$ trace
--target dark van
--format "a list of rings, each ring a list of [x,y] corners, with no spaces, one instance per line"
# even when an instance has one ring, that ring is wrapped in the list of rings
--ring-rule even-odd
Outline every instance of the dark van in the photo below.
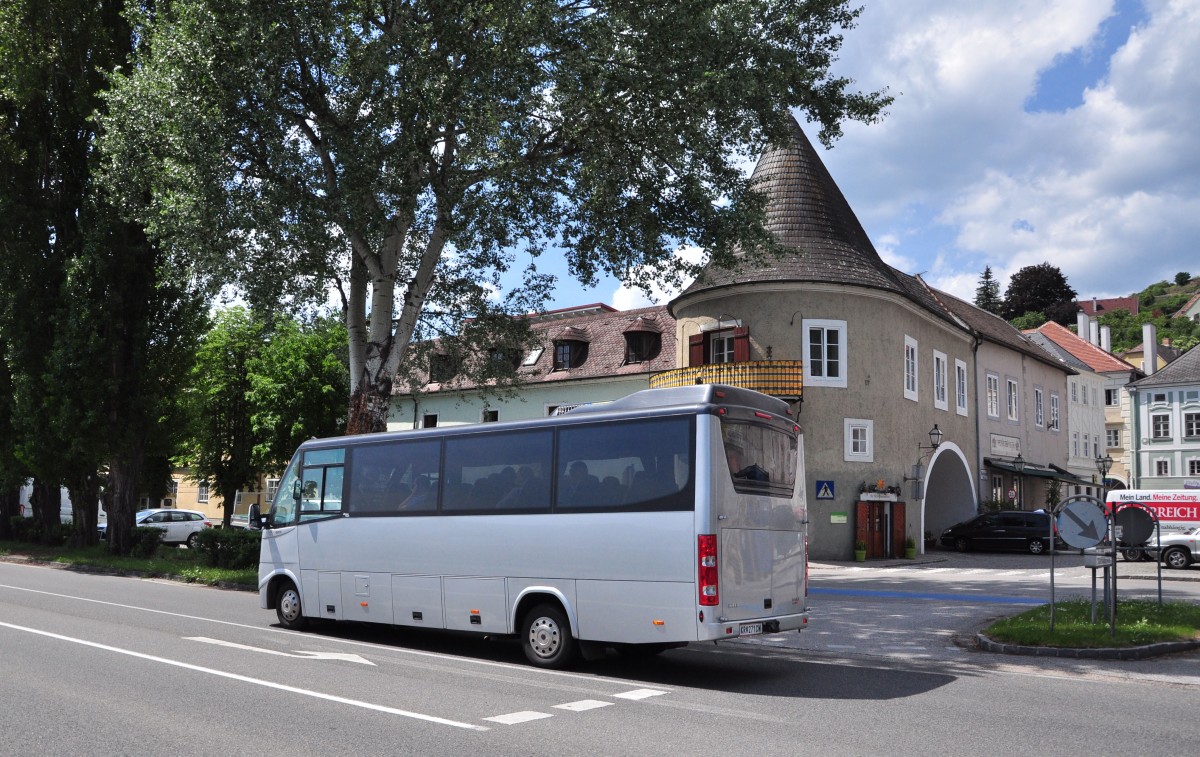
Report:
[[[1019,550],[1039,554],[1047,552],[1050,546],[1050,516],[1044,512],[1018,511],[998,511],[980,515],[946,529],[940,536],[940,542],[943,546],[965,551],[973,549],[990,550]]]

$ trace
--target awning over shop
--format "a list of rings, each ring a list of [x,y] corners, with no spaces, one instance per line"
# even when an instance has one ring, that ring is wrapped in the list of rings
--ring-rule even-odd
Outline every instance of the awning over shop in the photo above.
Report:
[[[1010,460],[985,457],[984,462],[987,466],[1023,476],[1056,479],[1072,484],[1085,485],[1093,485],[1094,482],[1080,478],[1053,464],[1045,465],[1030,462],[1026,462],[1020,471]]]

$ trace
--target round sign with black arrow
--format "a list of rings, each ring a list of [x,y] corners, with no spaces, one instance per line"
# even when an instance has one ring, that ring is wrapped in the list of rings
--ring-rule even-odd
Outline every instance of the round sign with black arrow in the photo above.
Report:
[[[1068,545],[1078,549],[1086,549],[1097,545],[1102,541],[1108,531],[1108,523],[1104,509],[1088,501],[1078,501],[1067,504],[1060,513],[1057,520],[1059,537]]]

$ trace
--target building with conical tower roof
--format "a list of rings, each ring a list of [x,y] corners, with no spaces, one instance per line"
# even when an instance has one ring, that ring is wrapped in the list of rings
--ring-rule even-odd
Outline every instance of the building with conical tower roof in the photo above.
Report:
[[[847,559],[860,539],[873,557],[901,556],[907,538],[917,542],[971,516],[987,501],[1011,508],[1032,509],[1045,505],[1046,482],[1064,477],[1065,446],[1060,428],[1051,423],[1050,407],[1059,407],[1071,369],[1045,354],[1004,321],[885,264],[798,123],[794,123],[790,143],[767,150],[752,174],[757,190],[767,195],[767,226],[786,252],[770,257],[742,255],[737,269],[708,268],[667,307],[676,320],[677,368],[652,377],[652,387],[717,381],[755,388],[792,401],[804,430],[811,555],[815,559]]]

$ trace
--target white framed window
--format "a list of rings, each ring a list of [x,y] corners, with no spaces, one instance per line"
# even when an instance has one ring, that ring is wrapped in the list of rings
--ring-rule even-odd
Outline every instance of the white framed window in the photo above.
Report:
[[[1053,392],[1050,395],[1050,422],[1048,428],[1055,431],[1060,430],[1060,399],[1057,393]]]
[[[917,401],[919,397],[918,384],[918,364],[917,360],[918,344],[916,340],[909,336],[905,336],[904,345],[904,397],[910,400]]]
[[[1080,456],[1080,443],[1079,432],[1075,431],[1077,432],[1072,432],[1072,455],[1076,457]]]
[[[279,488],[280,482],[280,478],[267,478],[265,482],[266,488],[265,487],[266,501],[269,503],[273,503]]]
[[[805,319],[803,323],[805,336],[804,365],[804,379],[807,386],[842,388],[847,387],[847,376],[846,355],[847,335],[846,320]]]
[[[173,499],[177,500],[178,496],[179,486],[179,480],[172,478],[169,487],[169,496]]]
[[[198,483],[197,490],[197,502],[203,504],[209,502],[210,494],[208,481],[202,481]]]
[[[1106,445],[1110,448],[1120,448],[1120,428],[1114,428],[1112,429],[1106,429]]]
[[[1083,456],[1090,459],[1091,455],[1090,434],[1086,433],[1083,436]]]
[[[1184,436],[1188,438],[1193,438],[1200,437],[1200,412],[1188,412],[1183,414],[1183,420]]]
[[[1165,459],[1159,459],[1155,461],[1155,476],[1170,476],[1170,471],[1169,460]]]
[[[1105,405],[1110,407],[1119,405],[1119,389],[1105,389]]]
[[[1044,426],[1044,401],[1043,390],[1039,387],[1034,387],[1034,415],[1035,425],[1040,428]]]
[[[1006,379],[1006,385],[1007,389],[1006,396],[1007,416],[1010,421],[1019,421],[1019,398],[1017,381],[1013,379]]]
[[[1082,404],[1086,406],[1089,404],[1089,387],[1085,384],[1081,386],[1081,392]]]
[[[499,411],[495,409],[483,409],[481,413],[481,423],[493,423],[499,421]]]
[[[945,354],[934,350],[934,362],[933,366],[934,374],[934,405],[936,409],[948,410],[948,379],[947,358]]]
[[[709,337],[709,363],[714,364],[730,363],[734,362],[734,332],[728,329],[721,331],[713,331]]]
[[[998,419],[1000,417],[999,402],[999,378],[997,374],[988,373],[986,377],[987,409],[987,413],[989,417]]]
[[[966,416],[968,412],[967,368],[965,361],[955,359],[956,393],[956,411],[958,415]]]
[[[427,413],[422,416],[422,428],[435,428],[438,424],[438,414],[434,413]]]
[[[873,462],[873,420],[845,418],[844,423],[844,460],[848,462]]]
[[[1188,476],[1200,476],[1200,459],[1196,458],[1192,458],[1187,461],[1188,469]]]
[[[1070,383],[1071,403],[1079,403],[1078,390],[1078,383],[1075,381],[1071,381]]]
[[[1152,439],[1170,439],[1171,434],[1170,429],[1170,418],[1169,414],[1155,414],[1151,416]]]

